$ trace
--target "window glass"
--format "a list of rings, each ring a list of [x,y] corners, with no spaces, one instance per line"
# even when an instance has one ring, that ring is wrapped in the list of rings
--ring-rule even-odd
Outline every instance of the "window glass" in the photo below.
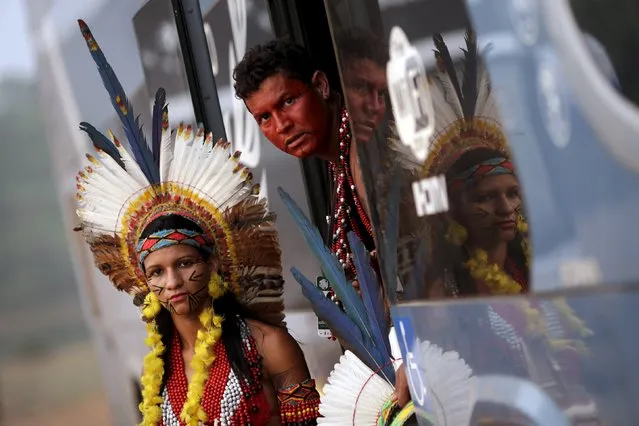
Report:
[[[576,21],[585,34],[586,42],[593,60],[608,80],[612,82],[620,93],[636,105],[639,105],[639,75],[636,70],[639,64],[636,53],[639,49],[639,4],[633,0],[615,0],[603,2],[596,0],[569,0]]]
[[[390,304],[419,421],[435,415],[443,425],[451,419],[439,419],[435,403],[448,415],[461,415],[455,424],[487,424],[488,419],[507,425],[553,424],[567,415],[574,424],[601,424],[600,387],[587,372],[572,368],[585,362],[584,353],[591,353],[593,326],[602,320],[593,313],[586,317],[588,304],[559,297],[540,299],[530,296],[529,279],[532,259],[525,193],[509,140],[513,130],[505,124],[495,94],[500,90],[499,81],[492,81],[482,59],[493,46],[475,34],[461,1],[326,1],[340,71],[349,125],[349,135],[340,137],[340,172],[337,184],[346,210],[369,226],[375,245],[373,258]],[[454,411],[453,400],[472,399],[464,374],[470,374],[483,391],[473,412]],[[459,374],[454,385],[437,376],[441,351],[448,352],[446,365]],[[512,396],[527,395],[521,401],[539,397],[546,402],[535,409]],[[444,382],[456,387],[456,398],[446,393]]]
[[[388,285],[396,285],[398,300],[437,299],[456,297],[519,294],[528,291],[529,247],[523,192],[493,92],[493,86],[481,59],[482,51],[487,48],[468,26],[462,2],[415,1],[406,3],[384,2],[379,5],[383,29],[379,30],[352,19],[355,13],[346,13],[345,4],[329,9],[350,123],[351,139],[339,159],[344,163],[346,199],[354,198],[352,209],[358,209],[372,224],[381,273]],[[375,2],[356,4],[377,7]]]

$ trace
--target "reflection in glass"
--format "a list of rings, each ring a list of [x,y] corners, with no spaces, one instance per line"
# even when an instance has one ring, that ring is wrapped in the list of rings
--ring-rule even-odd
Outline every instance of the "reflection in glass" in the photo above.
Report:
[[[342,65],[342,77],[346,99],[351,121],[351,130],[356,141],[362,143],[368,142],[384,117],[386,110],[386,96],[387,86],[385,69],[388,61],[388,46],[383,39],[361,29],[353,28],[336,36],[337,51]]]
[[[604,75],[613,81],[617,80],[620,92],[635,105],[639,105],[639,74],[637,70],[639,66],[639,58],[636,54],[639,50],[639,4],[634,0],[611,0],[607,1],[591,0],[570,0],[569,3],[579,26],[585,34],[585,41],[593,59]]]
[[[413,197],[417,214],[423,219],[417,232],[421,234],[422,244],[430,247],[430,254],[424,259],[414,258],[412,263],[423,270],[425,279],[415,281],[412,285],[421,286],[410,293],[421,297],[435,298],[479,294],[518,294],[528,289],[528,251],[527,228],[523,213],[522,195],[514,164],[511,160],[507,140],[501,125],[490,82],[481,62],[474,33],[468,32],[465,39],[463,62],[455,62],[442,36],[434,36],[435,54],[438,70],[430,75],[430,99],[426,99],[435,111],[433,136],[430,140],[428,155],[422,166],[422,175],[412,183]],[[427,267],[420,266],[425,260]]]

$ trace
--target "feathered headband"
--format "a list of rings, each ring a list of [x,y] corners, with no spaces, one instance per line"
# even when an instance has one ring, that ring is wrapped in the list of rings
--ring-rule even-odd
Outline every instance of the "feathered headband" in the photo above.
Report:
[[[429,81],[435,117],[435,128],[431,140],[429,154],[423,165],[426,176],[432,176],[442,174],[460,157],[466,152],[479,148],[489,148],[503,153],[504,157],[508,157],[507,139],[502,128],[498,111],[487,72],[480,59],[475,34],[469,29],[465,37],[466,47],[463,51],[464,59],[460,76],[448,49],[441,35],[434,35],[435,53],[438,71]]]
[[[146,138],[120,83],[86,24],[80,19],[79,25],[128,140],[130,151],[123,146],[111,131],[105,136],[89,123],[81,123],[80,128],[88,134],[95,148],[95,154],[87,154],[87,164],[77,176],[78,215],[87,241],[91,248],[97,267],[111,279],[116,288],[132,295],[137,306],[149,292],[140,261],[157,242],[141,241],[142,232],[155,219],[165,214],[179,215],[197,224],[204,232],[200,236],[183,230],[170,237],[186,239],[193,245],[213,245],[220,267],[220,273],[227,287],[263,321],[279,325],[283,319],[283,282],[281,274],[281,254],[273,216],[267,209],[266,202],[258,198],[259,186],[253,184],[251,172],[239,162],[240,152],[230,153],[230,143],[222,140],[213,143],[213,134],[182,125],[172,133],[168,125],[168,109],[163,88],[157,91],[153,108],[151,147],[147,145]]]

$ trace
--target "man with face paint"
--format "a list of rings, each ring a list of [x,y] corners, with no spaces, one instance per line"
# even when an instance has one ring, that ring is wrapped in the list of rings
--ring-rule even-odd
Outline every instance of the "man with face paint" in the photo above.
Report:
[[[150,351],[144,360],[141,412],[143,426],[248,425],[315,425],[318,414],[319,397],[299,345],[289,334],[284,323],[281,254],[273,215],[259,196],[259,185],[252,184],[252,173],[240,163],[240,152],[232,153],[228,141],[213,142],[211,133],[181,125],[171,133],[164,89],[158,90],[154,105],[151,141],[148,145],[120,83],[85,23],[80,20],[80,28],[125,131],[131,150],[125,149],[112,133],[107,137],[88,123],[80,123],[96,147],[77,179],[78,214],[84,234],[100,270],[110,278],[118,289],[131,295],[146,324]]]
[[[347,111],[341,96],[330,88],[326,74],[315,65],[305,49],[289,42],[276,40],[252,48],[234,70],[236,96],[243,100],[267,139],[280,150],[299,158],[315,156],[328,161],[332,178],[332,202],[329,228],[332,239],[329,245],[344,266],[349,278],[354,279],[356,275],[346,234],[353,230],[364,243],[369,252],[375,253],[375,245],[368,216],[368,206],[354,143],[365,143],[370,140],[386,111],[385,94],[386,88],[385,67],[388,53],[383,42],[365,33],[351,32],[339,37],[339,55],[344,67],[344,77]]]

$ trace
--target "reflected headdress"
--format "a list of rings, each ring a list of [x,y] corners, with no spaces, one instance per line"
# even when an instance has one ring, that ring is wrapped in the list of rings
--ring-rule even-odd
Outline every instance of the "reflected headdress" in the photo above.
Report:
[[[487,71],[480,58],[475,33],[469,29],[465,36],[465,48],[461,48],[464,57],[459,66],[455,64],[442,36],[438,34],[434,36],[435,55],[438,71],[429,81],[435,116],[435,129],[430,141],[429,152],[423,166],[423,172],[426,177],[445,176],[449,196],[454,192],[473,184],[482,178],[501,174],[515,174],[515,168],[510,158],[507,137],[503,128]],[[488,263],[486,252],[476,248],[466,265],[474,278],[482,282],[494,282],[487,276],[500,278],[491,289],[495,293],[517,294],[525,287],[527,283],[518,283]],[[449,215],[432,217],[429,231],[431,244],[442,236],[455,246],[465,245],[468,236],[467,231]],[[521,244],[527,268],[530,256],[527,236],[527,224],[523,215],[517,211],[517,229],[521,236]]]
[[[133,296],[135,304],[140,306],[149,293],[141,261],[146,254],[171,242],[190,244],[199,248],[210,247],[216,254],[222,280],[227,290],[233,291],[240,301],[260,319],[269,323],[281,325],[283,318],[283,282],[281,272],[281,256],[273,215],[268,210],[266,201],[258,197],[259,185],[252,184],[252,173],[239,161],[240,153],[230,151],[231,143],[221,140],[214,142],[212,134],[183,125],[171,133],[168,124],[168,112],[163,88],[157,91],[153,108],[151,139],[150,147],[121,85],[86,24],[80,19],[79,25],[128,140],[129,150],[109,131],[107,137],[90,124],[82,122],[79,127],[88,134],[96,150],[87,156],[86,166],[77,174],[77,211],[86,240],[92,250],[96,266],[111,279],[116,288]],[[186,218],[203,230],[201,234],[179,229],[175,234],[142,239],[142,232],[154,220],[166,215],[176,215]]]
[[[423,170],[426,176],[432,176],[443,174],[464,154],[475,149],[486,148],[502,153],[505,158],[509,157],[507,139],[501,124],[499,114],[486,68],[480,61],[476,37],[473,31],[468,30],[465,37],[466,49],[462,48],[464,59],[461,68],[461,76],[441,35],[434,35],[435,55],[438,71],[435,76],[430,77],[430,90],[434,109],[435,125],[433,135],[430,140],[429,153],[423,165]]]

